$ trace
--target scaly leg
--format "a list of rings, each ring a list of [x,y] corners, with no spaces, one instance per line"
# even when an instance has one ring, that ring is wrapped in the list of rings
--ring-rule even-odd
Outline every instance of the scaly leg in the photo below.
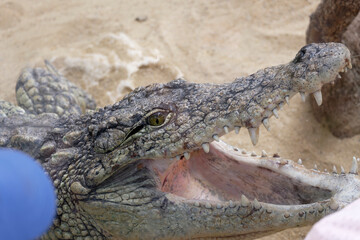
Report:
[[[80,114],[85,113],[86,110],[95,110],[96,104],[90,95],[69,81],[63,76],[58,73],[54,67],[48,61],[44,61],[47,69],[37,68],[27,68],[22,71],[18,79],[16,86],[16,96],[18,104],[28,113],[36,114],[47,113],[54,113],[60,116],[71,114]]]
[[[14,105],[8,102],[1,100],[0,101],[0,117],[8,117],[12,115],[20,114],[24,114],[26,112],[21,107],[17,106]]]

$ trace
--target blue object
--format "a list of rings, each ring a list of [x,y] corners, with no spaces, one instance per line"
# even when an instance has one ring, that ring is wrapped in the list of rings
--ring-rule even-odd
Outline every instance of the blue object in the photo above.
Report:
[[[5,240],[28,240],[35,239],[43,234],[50,226],[55,215],[56,204],[54,188],[51,181],[42,168],[36,161],[27,155],[21,152],[9,149],[0,149],[0,238]]]

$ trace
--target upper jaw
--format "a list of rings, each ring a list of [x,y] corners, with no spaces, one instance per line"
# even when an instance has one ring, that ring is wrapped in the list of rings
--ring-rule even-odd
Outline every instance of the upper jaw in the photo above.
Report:
[[[324,84],[334,82],[337,77],[340,77],[340,73],[352,68],[349,50],[342,44],[330,43],[326,45],[332,46],[337,49],[339,54],[330,61],[328,65],[324,63],[314,67],[316,70],[311,74],[311,61],[308,66],[301,66],[301,76],[294,76],[293,72],[298,70],[293,68],[293,63],[271,67],[257,72],[247,77],[239,79],[228,85],[232,92],[228,94],[234,94],[234,100],[230,105],[239,107],[234,111],[228,111],[226,114],[226,119],[221,119],[210,126],[206,126],[206,134],[203,129],[199,130],[193,138],[202,139],[194,141],[193,145],[203,149],[205,152],[209,152],[211,142],[218,141],[221,136],[233,131],[238,134],[241,127],[248,128],[251,141],[255,146],[259,139],[259,128],[261,124],[269,131],[271,127],[268,120],[273,116],[279,119],[279,112],[285,104],[289,104],[290,100],[295,94],[300,93],[302,100],[305,101],[306,94],[313,94],[318,105],[321,105],[323,101],[322,97],[321,88]],[[234,93],[234,89],[242,88],[243,83],[249,82],[252,84],[256,81],[260,82],[258,84],[262,89],[258,92],[252,90],[247,94],[252,95],[245,107],[240,104],[237,98],[238,94]],[[182,152],[170,156],[179,159],[182,157],[189,159],[194,149],[183,149]],[[240,100],[245,101],[241,98]]]
[[[338,49],[338,55],[330,60],[308,60],[303,65],[292,62],[286,64],[263,69],[246,77],[239,78],[231,83],[223,84],[200,84],[190,83],[179,79],[165,85],[167,90],[165,96],[156,96],[153,101],[161,103],[169,101],[174,104],[174,108],[168,110],[174,113],[170,123],[149,135],[134,140],[132,148],[121,150],[119,162],[127,164],[135,159],[152,158],[173,158],[178,160],[183,157],[189,159],[192,153],[198,149],[202,149],[209,153],[211,142],[218,141],[220,137],[232,131],[239,132],[242,127],[248,129],[251,141],[255,146],[258,142],[260,125],[264,126],[269,131],[271,127],[269,121],[272,116],[279,118],[279,112],[285,104],[289,104],[290,100],[295,94],[300,93],[304,102],[306,93],[312,93],[318,104],[322,104],[321,88],[323,84],[334,81],[339,72],[344,71],[351,66],[349,50],[342,44],[329,43],[331,44],[318,44],[323,51],[331,52],[331,45]],[[311,75],[310,67],[315,61],[314,71]],[[163,85],[157,87],[163,90]],[[299,72],[295,67],[299,66]],[[316,48],[311,49],[315,52]]]

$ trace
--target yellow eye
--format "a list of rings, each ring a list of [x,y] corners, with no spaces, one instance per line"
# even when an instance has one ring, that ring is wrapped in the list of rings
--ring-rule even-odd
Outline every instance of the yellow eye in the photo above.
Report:
[[[147,123],[152,126],[161,126],[165,121],[168,114],[168,112],[163,112],[162,111],[154,113],[147,118]]]

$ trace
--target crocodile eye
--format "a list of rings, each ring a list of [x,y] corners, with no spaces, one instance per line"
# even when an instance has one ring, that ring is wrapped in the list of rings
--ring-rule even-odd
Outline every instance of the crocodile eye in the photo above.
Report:
[[[168,114],[169,114],[168,112],[160,111],[155,113],[154,113],[147,118],[147,123],[152,126],[160,126],[164,124]]]

